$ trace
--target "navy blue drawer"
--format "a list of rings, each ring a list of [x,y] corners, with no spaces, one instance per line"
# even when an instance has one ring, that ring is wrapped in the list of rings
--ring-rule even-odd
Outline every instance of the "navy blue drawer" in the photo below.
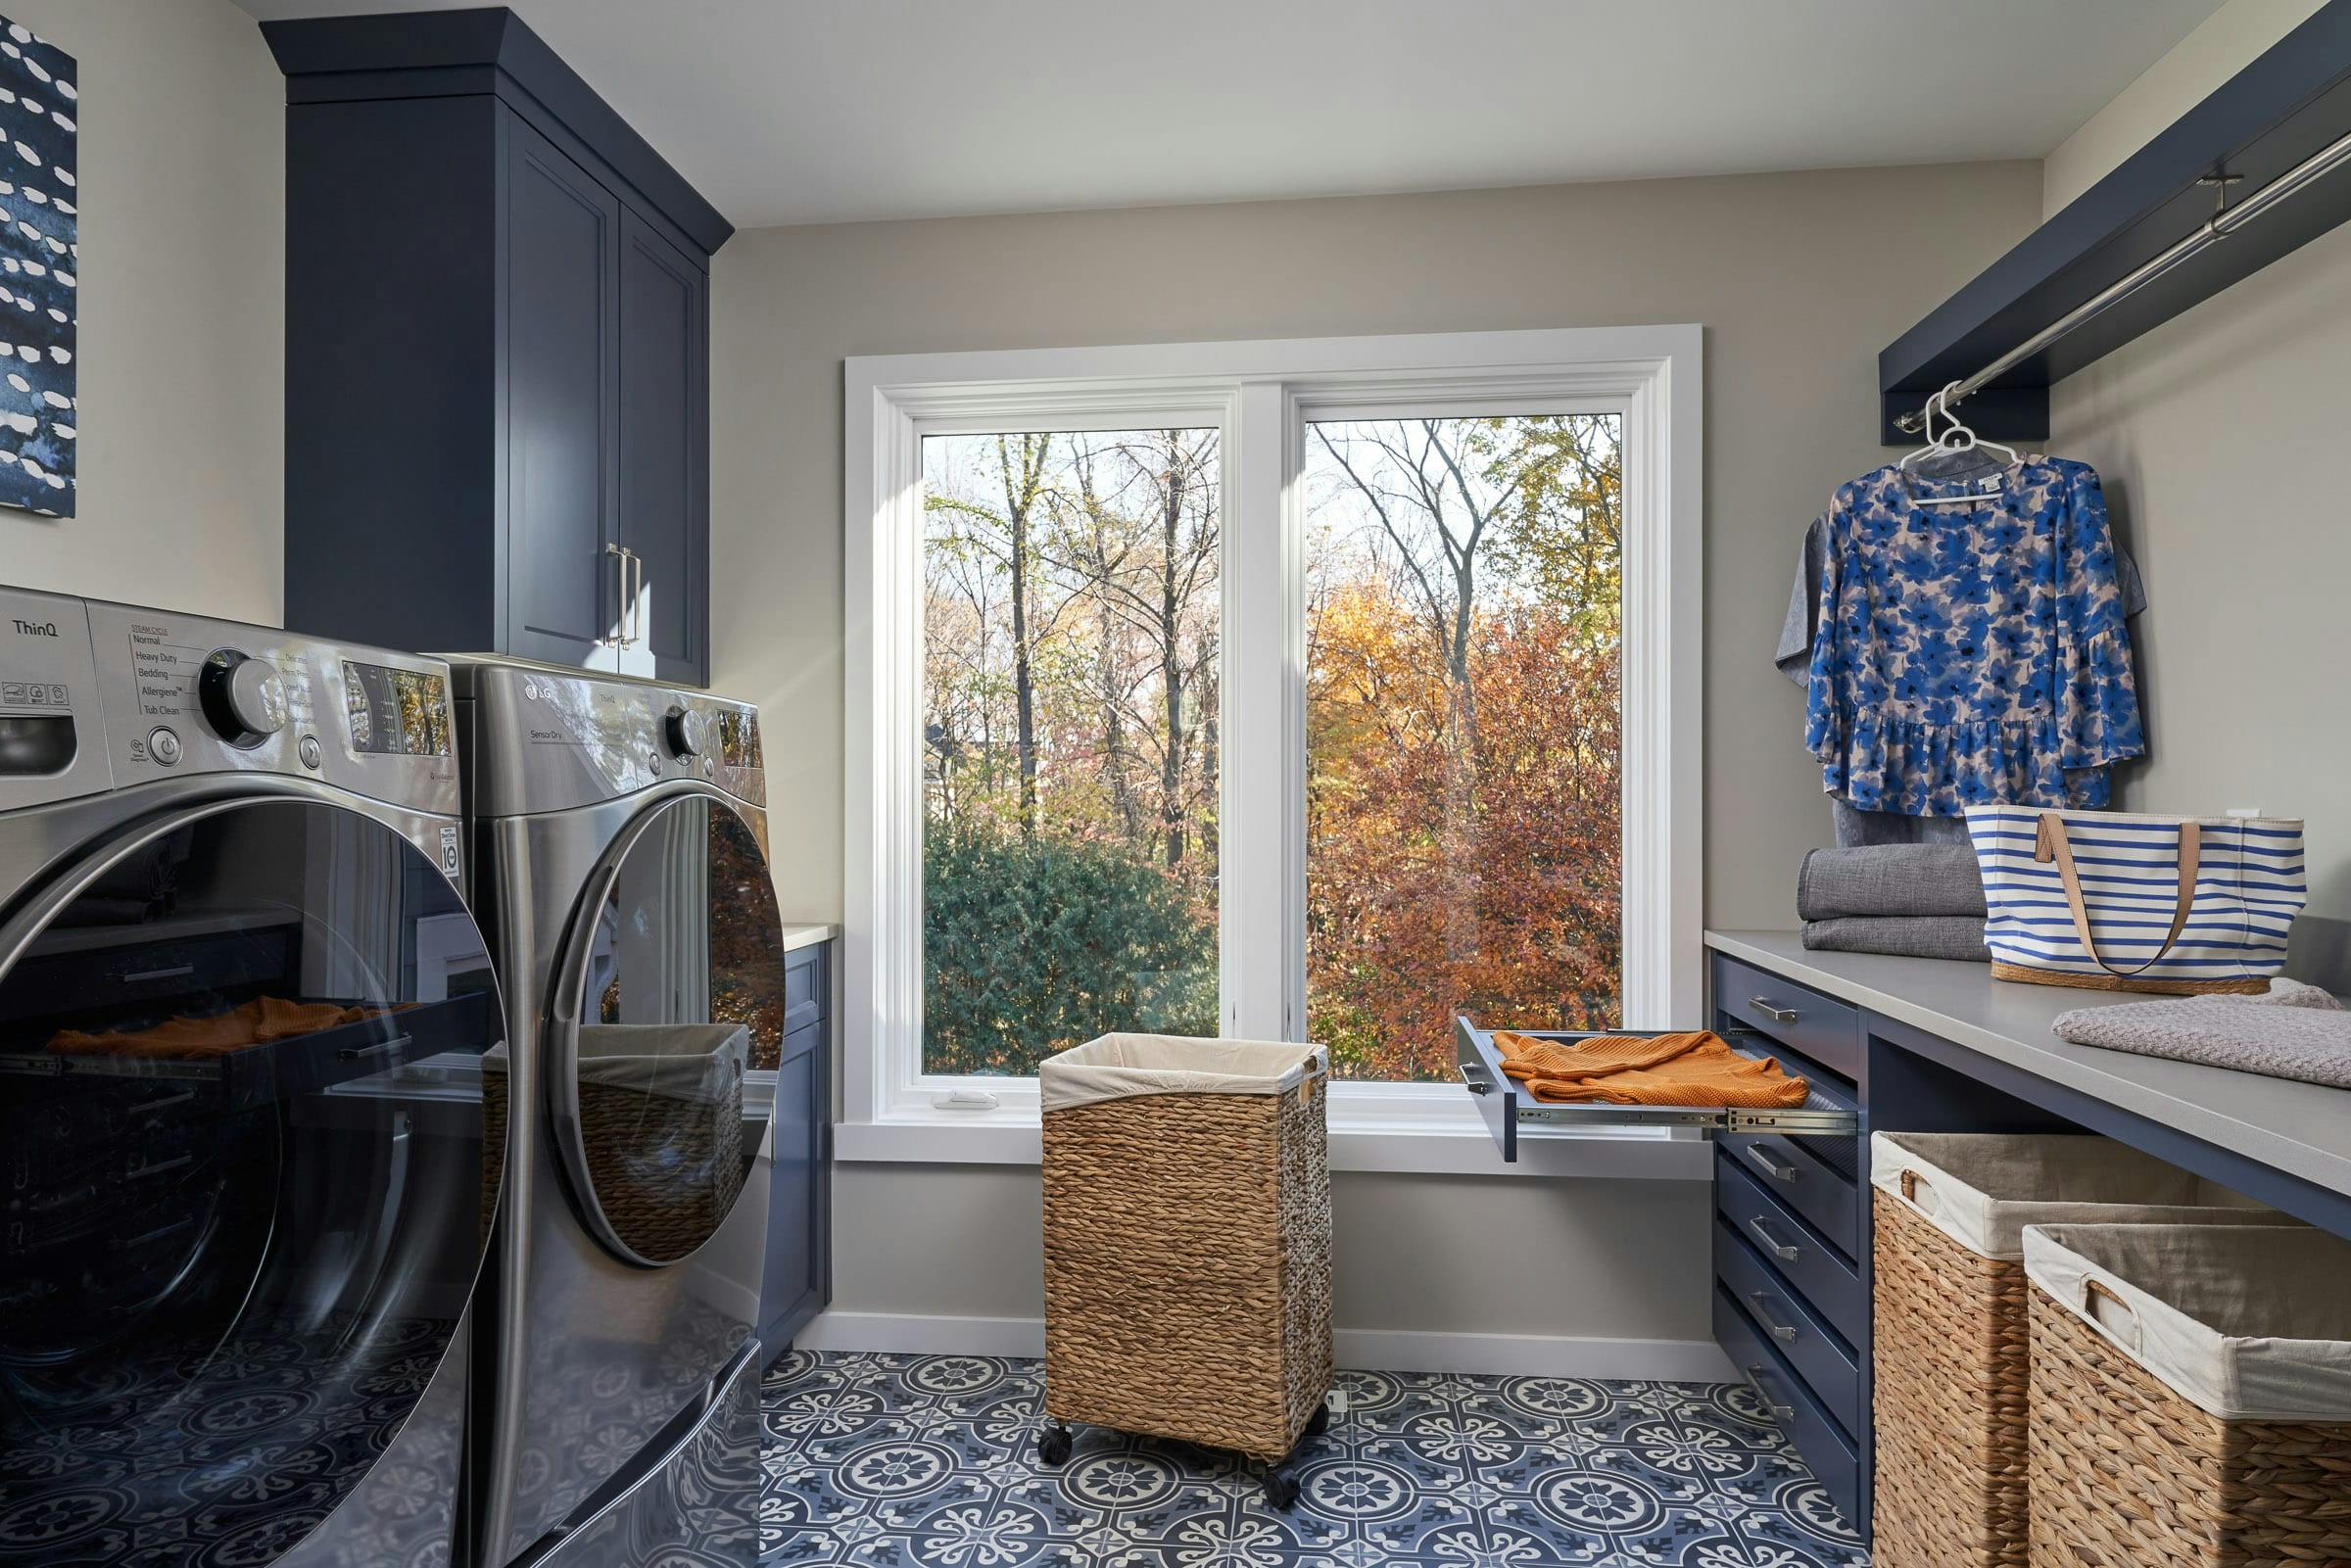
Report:
[[[1813,1141],[1848,1143],[1852,1140],[1810,1140],[1759,1133],[1725,1133],[1719,1140],[1724,1156],[1790,1211],[1803,1218],[1814,1230],[1850,1259],[1857,1259],[1861,1203],[1858,1184],[1806,1148]]]
[[[1861,1463],[1852,1439],[1822,1406],[1740,1305],[1717,1284],[1712,1296],[1713,1325],[1716,1341],[1759,1397],[1848,1523],[1863,1531]]]
[[[1716,1206],[1719,1216],[1744,1240],[1754,1247],[1777,1273],[1849,1342],[1859,1343],[1869,1318],[1868,1296],[1855,1267],[1835,1249],[1825,1244],[1805,1221],[1765,1190],[1761,1182],[1728,1158],[1718,1158],[1716,1169]]]
[[[1854,1007],[1733,959],[1717,954],[1714,972],[1714,1007],[1742,1026],[1763,1033],[1851,1080],[1858,1080],[1861,1054],[1858,1013]]]
[[[1853,1354],[1838,1334],[1718,1216],[1715,1226],[1714,1264],[1718,1285],[1728,1290],[1828,1410],[1848,1433],[1861,1429],[1860,1377]]]

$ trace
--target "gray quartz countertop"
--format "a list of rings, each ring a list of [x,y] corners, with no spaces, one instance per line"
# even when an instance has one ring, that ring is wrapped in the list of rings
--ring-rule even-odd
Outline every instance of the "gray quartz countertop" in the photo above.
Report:
[[[837,924],[807,923],[798,924],[787,923],[782,927],[783,946],[787,953],[837,938],[841,930]]]
[[[2050,1024],[2058,1015],[2078,1008],[2154,1000],[2148,996],[1993,980],[1988,965],[1909,958],[1806,951],[1794,931],[1707,931],[1709,948],[2133,1113],[2342,1194],[2351,1195],[2351,1091],[2073,1044],[2057,1037]]]

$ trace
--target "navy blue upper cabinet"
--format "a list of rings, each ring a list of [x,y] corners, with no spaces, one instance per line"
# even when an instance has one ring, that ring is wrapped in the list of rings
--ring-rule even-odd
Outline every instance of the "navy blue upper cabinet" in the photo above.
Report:
[[[293,629],[418,649],[497,651],[697,685],[708,676],[708,261],[732,226],[520,22],[504,9],[324,19],[264,24],[288,90],[286,622]]]

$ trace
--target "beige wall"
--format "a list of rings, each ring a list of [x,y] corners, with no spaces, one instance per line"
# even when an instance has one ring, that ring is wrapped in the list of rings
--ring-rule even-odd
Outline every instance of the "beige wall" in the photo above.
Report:
[[[2343,692],[2351,652],[2343,588],[2351,582],[2351,540],[2342,489],[2346,364],[2351,364],[2351,227],[2326,236],[2058,385],[2053,406],[2053,448],[2095,464],[2104,476],[2119,531],[2143,563],[2150,607],[2134,627],[2150,744],[2149,761],[2122,773],[2126,808],[2202,812],[2246,805],[2308,818],[2313,915],[2351,921],[2351,711]],[[2046,200],[2053,208],[2102,174],[2309,15],[2311,0],[2234,0],[2051,156]],[[2298,933],[2297,970],[2338,985],[2349,975],[2326,927],[2307,921]]]
[[[5,13],[77,58],[81,167],[77,517],[52,520],[0,508],[0,581],[171,606],[276,625],[282,619],[283,82],[253,21],[224,0],[10,0]]]
[[[1696,321],[1706,335],[1706,909],[1713,925],[1787,927],[1799,854],[1829,832],[1816,771],[1800,746],[1800,693],[1769,667],[1800,532],[1836,484],[1875,463],[1877,351],[2031,227],[2039,215],[2039,166],[2012,164],[766,230],[740,234],[716,259],[713,289],[713,684],[761,704],[774,735],[768,781],[779,823],[777,875],[788,913],[837,919],[841,903],[841,359],[847,356],[986,348]],[[1361,1329],[1708,1340],[1704,1184],[1350,1175],[1338,1182],[1339,1323]],[[851,1311],[1022,1317],[1040,1310],[1034,1169],[848,1164],[836,1176],[837,1307]]]
[[[2324,0],[2230,0],[2048,155],[2043,164],[2043,214],[2054,214],[2317,10]]]
[[[1706,1341],[1710,1260],[1705,1235],[1713,1195],[1705,1182],[1511,1180],[1354,1172],[1334,1176],[1334,1315],[1338,1329]],[[1036,1319],[1042,1312],[1041,1182],[1034,1166],[846,1165],[837,1170],[836,1308],[895,1315]]]

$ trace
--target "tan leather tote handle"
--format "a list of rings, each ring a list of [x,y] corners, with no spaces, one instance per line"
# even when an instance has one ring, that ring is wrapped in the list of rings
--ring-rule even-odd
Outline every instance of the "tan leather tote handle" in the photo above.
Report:
[[[2039,818],[2035,857],[2038,862],[2054,862],[2068,902],[2077,936],[2085,952],[2107,973],[2121,978],[2140,974],[2166,957],[2185,926],[2192,907],[2200,856],[2200,825],[2190,820],[2179,826],[2179,878],[2176,906],[2170,928],[2158,952],[2144,962],[2128,970],[2109,963],[2097,951],[2079,873],[2064,822],[2056,812],[2043,812]]]

